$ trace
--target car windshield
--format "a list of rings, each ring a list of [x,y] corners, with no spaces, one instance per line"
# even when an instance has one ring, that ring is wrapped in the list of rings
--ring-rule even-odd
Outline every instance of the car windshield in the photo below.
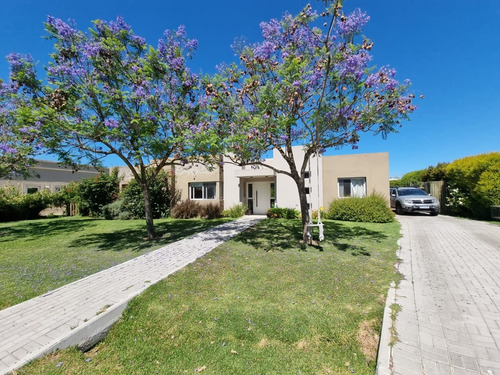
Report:
[[[399,194],[399,196],[416,195],[418,196],[423,195],[427,195],[427,193],[420,189],[416,189],[400,189],[398,190]]]

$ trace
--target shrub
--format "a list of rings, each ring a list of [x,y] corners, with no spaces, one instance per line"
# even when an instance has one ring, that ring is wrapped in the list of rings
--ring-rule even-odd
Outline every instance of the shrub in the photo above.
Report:
[[[59,207],[64,207],[65,209],[66,215],[69,215],[70,209],[70,203],[78,203],[78,184],[75,180],[68,185],[62,187],[61,190],[53,195],[53,202],[54,206]]]
[[[123,200],[119,200],[114,202],[107,205],[103,206],[101,210],[101,214],[105,219],[110,220],[118,218],[122,212],[123,204]]]
[[[129,220],[133,218],[133,217],[131,213],[126,211],[123,211],[119,213],[118,218],[120,220]]]
[[[221,218],[222,214],[221,209],[219,205],[215,203],[211,203],[204,205],[201,207],[201,211],[200,216],[204,217],[208,219],[212,219]]]
[[[112,202],[118,198],[119,184],[118,170],[114,169],[111,174],[103,173],[93,178],[81,180],[78,185],[78,201],[80,214],[84,216],[100,216],[102,207]]]
[[[332,201],[326,214],[327,219],[362,222],[385,223],[390,222],[394,220],[394,214],[390,209],[386,200],[383,196],[374,194],[370,196],[362,198],[345,198]]]
[[[23,194],[16,188],[10,187],[5,189],[0,189],[0,221],[10,221],[34,219],[38,218],[40,211],[52,205],[53,199],[53,194],[47,190],[38,191],[32,194]]]
[[[417,187],[421,185],[423,180],[423,175],[425,172],[425,170],[416,170],[418,171],[414,171],[404,174],[401,179],[397,180],[391,180],[390,183],[390,187],[396,187],[413,186]]]
[[[150,201],[154,220],[163,217],[168,217],[170,213],[170,209],[172,201],[172,197],[177,195],[171,193],[171,188],[169,182],[169,178],[168,174],[164,172],[160,172],[156,177],[150,186]],[[122,192],[121,197],[123,200],[122,210],[129,213],[136,218],[145,218],[145,213],[144,198],[142,190],[139,184],[133,179]]]
[[[188,200],[181,202],[171,209],[171,217],[176,218],[182,219],[186,219],[195,218],[201,216],[202,208],[200,204],[195,201]]]
[[[491,153],[471,156],[456,160],[448,165],[446,171],[446,180],[450,188],[450,196],[447,200],[447,206],[451,209],[453,214],[483,219],[490,219],[490,205],[500,204],[500,188],[498,187],[500,182],[500,152],[493,152]]]
[[[222,216],[232,218],[238,218],[244,216],[248,207],[245,204],[241,203],[237,204],[222,212]]]
[[[293,208],[289,208],[273,207],[275,208],[270,208],[267,212],[267,217],[272,218],[274,218],[295,219],[299,217],[299,211]]]

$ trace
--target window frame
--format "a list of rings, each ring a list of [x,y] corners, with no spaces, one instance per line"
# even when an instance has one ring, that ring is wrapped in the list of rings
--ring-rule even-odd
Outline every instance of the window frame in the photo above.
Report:
[[[360,197],[362,198],[367,196],[367,181],[366,177],[341,177],[337,178],[337,184],[338,198],[343,198]],[[363,180],[363,186],[364,190],[362,196],[354,196],[352,192],[353,192],[353,180]],[[345,189],[341,188],[341,183],[346,183],[344,182],[349,181],[349,195],[341,195],[341,191],[343,194],[344,190]]]
[[[189,182],[188,185],[189,199],[198,201],[207,200],[217,200],[217,183],[213,181],[207,181],[205,182]],[[201,198],[194,197],[197,195],[195,191],[196,188],[201,188]],[[208,193],[210,188],[213,188],[213,195]]]

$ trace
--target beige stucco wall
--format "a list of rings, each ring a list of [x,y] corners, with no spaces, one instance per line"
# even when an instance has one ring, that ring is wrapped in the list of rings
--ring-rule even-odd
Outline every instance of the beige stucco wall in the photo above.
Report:
[[[189,189],[188,187],[190,182],[216,182],[216,199],[210,200],[198,200],[199,203],[218,203],[222,187],[222,185],[219,179],[219,167],[214,165],[212,169],[202,164],[198,163],[190,163],[183,166],[175,166],[175,185],[177,190],[180,191],[181,197],[181,201],[188,200],[189,198]]]
[[[83,179],[97,176],[100,173],[95,169],[90,167],[79,170],[75,172],[71,167],[61,165],[56,162],[44,161],[40,161],[37,165],[31,168],[33,175],[24,180],[14,180],[0,179],[0,187],[9,186],[16,186],[21,192],[26,193],[28,188],[38,188],[40,191],[45,189],[54,192],[74,181],[79,181]]]
[[[338,199],[338,178],[351,178],[366,177],[366,191],[367,195],[377,193],[382,195],[389,201],[389,156],[386,151],[381,153],[374,153],[347,155],[323,156],[323,179],[324,203],[328,205],[334,199]]]

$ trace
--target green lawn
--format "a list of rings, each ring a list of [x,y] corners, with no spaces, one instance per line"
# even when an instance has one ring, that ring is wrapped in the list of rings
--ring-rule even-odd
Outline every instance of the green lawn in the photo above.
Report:
[[[266,220],[149,289],[131,302],[120,320],[112,329],[104,341],[85,354],[73,349],[55,353],[33,363],[18,372],[24,374],[182,374],[196,373],[219,374],[374,374],[376,353],[386,294],[390,281],[399,279],[394,269],[399,231],[399,223],[375,224],[325,222],[325,240],[320,247],[300,246],[300,221]]]
[[[8,223],[0,223],[0,309],[19,303],[71,282],[115,265],[182,238],[226,221],[228,219],[212,220],[181,220],[163,219],[155,221],[156,229],[164,238],[152,242],[146,240],[145,220],[115,221],[98,220],[79,217],[60,218]]]

